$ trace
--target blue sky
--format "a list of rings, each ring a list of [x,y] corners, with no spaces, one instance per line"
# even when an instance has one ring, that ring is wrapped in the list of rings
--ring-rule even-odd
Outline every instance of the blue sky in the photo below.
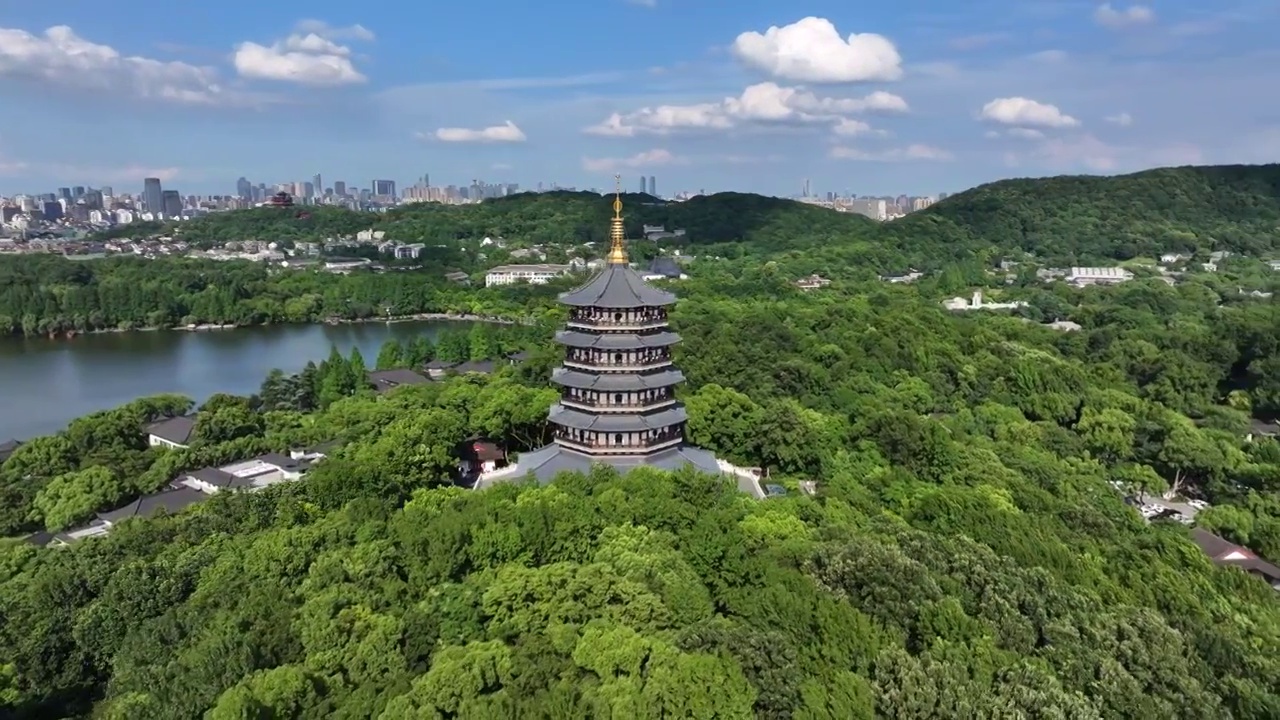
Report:
[[[559,3],[405,3],[386,13],[345,1],[237,6],[120,0],[91,14],[60,4],[29,3],[0,21],[0,193],[48,191],[56,186],[109,184],[118,190],[140,191],[142,177],[153,174],[186,193],[231,193],[238,176],[269,183],[309,179],[315,173],[360,187],[379,177],[407,184],[429,172],[433,184],[499,181],[609,187],[616,171],[633,188],[639,175],[656,175],[660,192],[735,190],[794,195],[808,178],[814,190],[878,194],[954,192],[1001,177],[1123,172],[1160,165],[1280,161],[1280,4],[1274,0],[1158,1],[1143,5],[1061,0],[973,0],[960,6],[922,0],[883,3],[678,0],[565,0]]]

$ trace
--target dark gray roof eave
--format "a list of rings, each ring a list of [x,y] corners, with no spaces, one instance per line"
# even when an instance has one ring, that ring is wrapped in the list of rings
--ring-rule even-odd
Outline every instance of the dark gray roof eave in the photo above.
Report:
[[[629,309],[667,306],[676,303],[676,297],[672,294],[649,285],[629,265],[609,264],[583,286],[559,296],[559,303],[576,307],[594,307],[612,309]]]

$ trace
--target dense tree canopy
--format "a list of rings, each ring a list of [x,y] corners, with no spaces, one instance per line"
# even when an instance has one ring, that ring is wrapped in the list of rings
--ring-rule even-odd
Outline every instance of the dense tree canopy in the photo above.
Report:
[[[1271,588],[1234,568],[1216,568],[1176,522],[1144,522],[1116,490],[1173,494],[1212,502],[1199,524],[1275,560],[1280,559],[1280,442],[1250,435],[1250,419],[1280,414],[1280,310],[1230,287],[1248,266],[1176,285],[1143,278],[1112,288],[1011,288],[1032,302],[1020,315],[944,312],[939,297],[991,281],[962,262],[914,286],[885,286],[826,250],[833,285],[804,294],[789,281],[813,262],[812,252],[760,250],[748,240],[738,255],[695,266],[674,313],[691,439],[735,463],[764,467],[788,496],[755,502],[715,477],[647,470],[566,475],[545,487],[517,483],[477,493],[452,486],[456,443],[480,433],[519,453],[544,442],[554,348],[541,324],[387,346],[369,366],[412,367],[429,357],[472,358],[527,345],[530,359],[495,372],[374,393],[357,382],[366,359],[335,353],[293,377],[274,372],[255,398],[214,397],[199,409],[193,447],[179,452],[147,448],[138,429],[145,420],[190,409],[186,398],[152,397],[78,420],[58,435],[30,440],[0,467],[0,506],[10,530],[65,527],[196,467],[331,440],[339,446],[302,481],[250,494],[225,493],[176,516],[125,522],[108,535],[62,549],[37,549],[16,539],[0,543],[0,713],[22,718],[667,718],[1106,718],[1265,719],[1280,716],[1280,606]],[[556,288],[521,289],[540,315]],[[1072,319],[1082,330],[1057,333],[1035,320]],[[367,279],[369,288],[397,287],[391,274]],[[798,491],[800,480],[818,483],[813,497]]]

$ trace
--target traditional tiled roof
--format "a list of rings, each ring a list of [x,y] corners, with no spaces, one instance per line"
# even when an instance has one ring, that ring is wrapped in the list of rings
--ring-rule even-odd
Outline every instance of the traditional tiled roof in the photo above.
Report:
[[[671,293],[658,289],[647,283],[628,264],[610,263],[583,286],[561,295],[558,300],[563,304],[579,307],[593,307],[613,309],[628,309],[673,305],[677,298]]]

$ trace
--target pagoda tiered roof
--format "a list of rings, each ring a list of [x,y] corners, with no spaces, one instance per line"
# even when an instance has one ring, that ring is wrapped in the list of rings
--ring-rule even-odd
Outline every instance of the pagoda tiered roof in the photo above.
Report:
[[[557,404],[552,406],[549,417],[552,422],[567,427],[612,433],[617,432],[638,432],[648,430],[657,430],[687,421],[687,414],[683,406],[668,407],[652,413],[645,414],[599,415],[572,409]]]
[[[640,391],[673,386],[684,382],[684,375],[680,370],[673,368],[642,374],[597,374],[564,368],[558,368],[553,371],[551,379],[553,383],[566,387],[609,392],[620,391]]]
[[[609,309],[631,309],[668,306],[676,302],[675,295],[647,284],[640,275],[626,263],[611,263],[581,287],[560,295],[559,302],[569,306]]]

